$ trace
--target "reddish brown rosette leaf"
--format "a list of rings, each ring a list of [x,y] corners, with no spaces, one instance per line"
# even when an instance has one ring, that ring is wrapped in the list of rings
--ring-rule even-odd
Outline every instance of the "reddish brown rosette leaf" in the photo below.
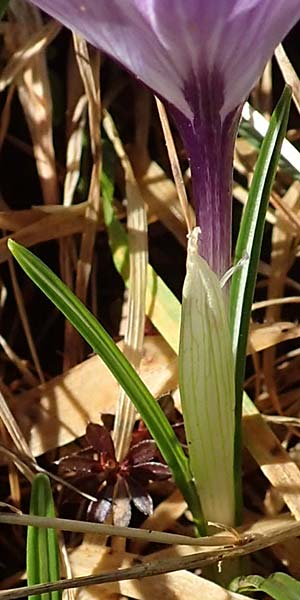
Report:
[[[116,460],[113,442],[107,429],[101,425],[91,423],[87,426],[86,435],[86,440],[89,445],[78,452],[63,458],[59,461],[59,472],[72,479],[72,483],[84,491],[95,496],[98,500],[89,502],[86,511],[87,519],[99,522],[104,522],[112,511],[114,525],[128,526],[131,519],[131,502],[141,512],[146,515],[152,514],[153,506],[152,499],[147,489],[150,482],[157,480],[164,480],[170,477],[170,472],[167,465],[163,463],[159,452],[154,441],[150,439],[147,430],[142,429],[147,435],[147,439],[142,439],[130,447],[127,455],[119,464]],[[72,493],[72,502],[75,497]]]

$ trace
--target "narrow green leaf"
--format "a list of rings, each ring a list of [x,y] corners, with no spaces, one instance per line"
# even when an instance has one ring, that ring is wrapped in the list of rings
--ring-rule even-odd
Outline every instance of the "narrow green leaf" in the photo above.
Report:
[[[157,274],[152,267],[148,263],[147,274],[146,307],[146,313],[154,325],[175,352],[178,353],[179,341],[179,329],[181,314],[181,310],[180,303],[165,283]],[[116,217],[113,206],[113,195],[114,187],[108,152],[104,153],[104,159],[101,184],[103,203],[103,211],[105,224],[107,228],[109,242],[115,267],[122,277],[126,286],[128,286],[129,280],[129,261],[128,236],[123,225]]]
[[[27,536],[27,575],[28,585],[32,585],[42,583],[54,582],[60,579],[59,554],[57,535],[56,530],[52,529],[38,528],[29,526]],[[33,481],[32,486],[30,505],[30,514],[40,516],[51,517],[55,517],[55,512],[50,483],[48,477],[43,474],[38,474]],[[40,595],[29,596],[30,600],[60,600],[61,594],[58,590]]]
[[[260,590],[270,595],[275,600],[299,600],[300,596],[300,583],[292,577],[284,573],[277,572],[279,573],[275,573],[266,579],[260,586]]]
[[[108,231],[109,237],[109,242],[115,266],[122,277],[126,286],[128,286],[129,280],[129,260],[128,237],[124,227],[116,217],[113,206],[113,197],[114,187],[112,179],[103,167],[102,171],[101,184],[103,207],[104,221]]]
[[[230,588],[233,592],[244,593],[254,591],[259,591],[267,594],[275,600],[299,600],[300,596],[300,583],[292,577],[284,573],[277,572],[266,579],[258,575],[254,575],[238,578],[232,581]]]
[[[100,356],[136,407],[171,470],[177,485],[185,498],[194,517],[195,523],[199,531],[203,533],[205,530],[200,503],[190,471],[188,460],[171,426],[161,408],[128,361],[105,330],[97,320],[62,281],[39,259],[27,249],[9,239],[8,247],[25,272],[66,317],[83,337],[96,353]]]
[[[242,257],[247,256],[244,266],[236,271],[232,277],[230,300],[230,311],[233,351],[235,363],[236,411],[235,452],[236,501],[237,511],[237,523],[241,521],[242,494],[241,489],[241,431],[242,397],[246,358],[246,347],[259,258],[261,249],[267,206],[279,159],[281,146],[286,130],[288,119],[291,96],[290,88],[286,87],[276,107],[271,119],[269,129],[262,145],[242,219],[235,254],[235,265]]]

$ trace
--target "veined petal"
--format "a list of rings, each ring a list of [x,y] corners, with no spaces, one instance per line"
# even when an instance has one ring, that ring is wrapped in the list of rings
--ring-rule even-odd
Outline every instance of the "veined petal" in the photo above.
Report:
[[[223,81],[223,94],[218,96],[218,108],[223,119],[246,98],[262,70],[264,65],[276,46],[300,17],[300,0],[209,0],[93,0],[33,0],[35,4],[69,27],[79,32],[91,43],[116,59],[151,88],[179,110],[190,120],[201,107],[194,105],[194,98],[190,98],[187,90],[195,84],[200,92],[202,77],[218,75]]]
[[[90,43],[104,51],[134,74],[139,79],[167,102],[179,127],[191,164],[196,220],[202,231],[201,252],[213,270],[220,276],[229,268],[231,257],[231,204],[232,154],[240,108],[262,71],[265,64],[277,45],[300,17],[300,0],[30,0],[66,25],[82,34]]]
[[[182,317],[180,339],[179,362],[179,377],[181,398],[191,469],[199,495],[205,519],[233,526],[235,515],[234,482],[234,446],[235,412],[234,364],[232,352],[226,297],[216,276],[205,261],[198,254],[198,227],[190,235],[188,247],[187,272],[183,289]]]

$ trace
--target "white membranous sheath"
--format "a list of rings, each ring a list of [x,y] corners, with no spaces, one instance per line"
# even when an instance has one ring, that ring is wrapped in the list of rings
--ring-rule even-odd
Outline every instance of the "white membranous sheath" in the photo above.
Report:
[[[234,380],[234,366],[229,325],[229,318],[226,294],[217,277],[208,264],[198,253],[198,236],[201,228],[196,227],[189,236],[187,262],[187,271],[183,289],[181,330],[180,335],[179,364],[180,389],[186,434],[188,444],[191,469],[200,498],[204,515],[207,520],[230,525],[234,524],[235,513],[233,464],[234,460],[235,401]]]

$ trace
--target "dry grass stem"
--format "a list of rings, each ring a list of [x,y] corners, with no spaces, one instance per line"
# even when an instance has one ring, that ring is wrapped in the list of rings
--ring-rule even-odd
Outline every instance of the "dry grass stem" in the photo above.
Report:
[[[1,391],[0,392],[0,417],[14,444],[18,452],[23,455],[27,457],[30,461],[34,463],[35,461],[34,457],[33,457],[29,446],[5,399]],[[33,477],[33,472],[31,468],[23,462],[19,461],[15,461],[18,467],[29,481],[32,481]]]
[[[101,139],[100,134],[101,112],[99,71],[100,67],[100,54],[92,48],[88,49],[86,41],[76,34],[72,34],[76,58],[84,89],[87,100],[91,150],[93,163],[89,187],[88,199],[85,214],[84,224],[76,273],[75,292],[81,301],[85,303],[87,298],[88,286],[92,268],[94,246],[100,213],[100,179],[102,164]],[[72,366],[83,359],[83,351],[84,345],[82,339],[75,330],[70,330],[68,336],[68,366]]]
[[[9,270],[16,303],[18,311],[25,335],[32,359],[35,368],[41,384],[45,382],[44,375],[41,366],[35,343],[31,331],[29,321],[24,303],[22,294],[17,278],[15,268],[12,257],[9,255],[8,260]]]
[[[23,376],[26,383],[30,386],[35,387],[39,383],[35,376],[31,372],[27,366],[24,360],[21,359],[13,350],[9,345],[2,335],[0,335],[0,344],[9,360],[15,365]]]
[[[175,545],[178,544],[204,548],[210,547],[217,548],[232,547],[241,542],[240,538],[232,534],[219,534],[212,536],[197,538],[152,530],[146,531],[144,529],[128,527],[118,527],[113,525],[87,522],[67,519],[49,518],[26,514],[14,514],[0,513],[0,523],[12,524],[24,526],[29,525],[46,528],[52,528],[64,531],[83,533],[90,533],[99,535],[124,537],[129,539],[142,540],[148,543],[155,543]]]
[[[188,232],[190,233],[194,225],[192,220],[184,182],[177,154],[165,108],[161,101],[156,97],[156,102],[159,115],[165,139],[170,163],[175,183],[183,214],[185,219]]]
[[[268,285],[268,299],[279,298],[284,295],[285,281],[288,272],[294,261],[300,237],[299,230],[297,235],[287,224],[285,216],[280,208],[275,210],[276,222],[273,227],[272,234],[272,245],[270,265],[271,269]],[[273,405],[278,413],[281,414],[280,402],[276,388],[274,365],[274,361],[276,353],[275,347],[272,347],[263,354],[263,369],[265,381]],[[284,198],[284,204],[287,210],[297,216],[300,208],[300,191],[299,182],[295,182],[289,189]],[[280,318],[281,305],[272,303],[267,307],[266,314],[267,321],[278,321]]]
[[[40,52],[25,63],[22,70],[18,74],[15,80],[18,93],[33,143],[33,151],[40,180],[45,204],[58,204],[59,198],[58,185],[55,162],[55,154],[52,136],[52,100],[46,62],[45,49]],[[11,38],[7,33],[6,40],[7,47],[13,51],[22,47],[36,34],[40,32],[42,25],[41,11],[23,0],[11,0],[8,11],[13,27],[13,34]]]
[[[37,32],[33,33],[21,49],[17,50],[9,60],[2,72],[0,79],[0,92],[4,91],[5,88],[13,82],[13,81],[24,68],[30,60],[34,58],[52,42],[61,30],[62,26],[58,23],[54,21],[50,21],[47,25],[42,26]]]
[[[175,571],[183,569],[198,569],[210,565],[220,563],[227,560],[247,555],[283,542],[289,539],[300,535],[300,524],[295,522],[291,523],[287,522],[276,529],[269,529],[264,533],[257,533],[252,534],[250,528],[250,535],[246,533],[241,537],[241,544],[232,548],[225,548],[221,550],[217,548],[206,551],[195,552],[181,557],[162,560],[155,560],[151,561],[146,557],[142,563],[129,568],[121,569],[109,572],[103,572],[98,575],[92,575],[85,577],[79,577],[66,581],[64,580],[53,583],[43,584],[27,587],[20,588],[16,590],[6,590],[0,592],[0,600],[12,600],[23,597],[24,595],[48,592],[58,589],[61,590],[119,581],[130,579],[138,579]],[[19,514],[14,516],[18,518]]]
[[[300,296],[288,296],[290,297],[272,298],[268,300],[267,300],[255,302],[252,304],[252,311],[264,308],[266,308],[273,305],[280,305],[294,303],[300,303]]]
[[[78,262],[76,282],[76,295],[85,303],[87,292],[87,288],[92,266],[92,259],[96,232],[98,224],[100,207],[100,177],[102,165],[101,144],[100,132],[101,112],[99,78],[100,58],[100,54],[92,49],[89,53],[87,44],[83,39],[74,34],[73,36],[75,52],[78,65],[88,103],[88,113],[93,164],[87,205],[85,215],[85,227],[82,236],[79,261]]]
[[[277,62],[282,74],[286,84],[290,85],[292,89],[292,95],[296,108],[300,114],[300,82],[299,78],[288,57],[284,49],[282,43],[275,49],[275,55]]]
[[[124,353],[135,369],[139,370],[143,347],[144,335],[148,254],[147,235],[147,220],[143,198],[141,194],[131,165],[110,115],[105,111],[103,126],[114,147],[116,153],[120,160],[124,171],[127,202],[127,223],[130,267],[128,305],[128,319],[124,342]],[[132,432],[136,416],[136,411],[131,401],[121,389],[117,406],[113,434],[117,459],[122,459],[126,454],[130,445]]]

